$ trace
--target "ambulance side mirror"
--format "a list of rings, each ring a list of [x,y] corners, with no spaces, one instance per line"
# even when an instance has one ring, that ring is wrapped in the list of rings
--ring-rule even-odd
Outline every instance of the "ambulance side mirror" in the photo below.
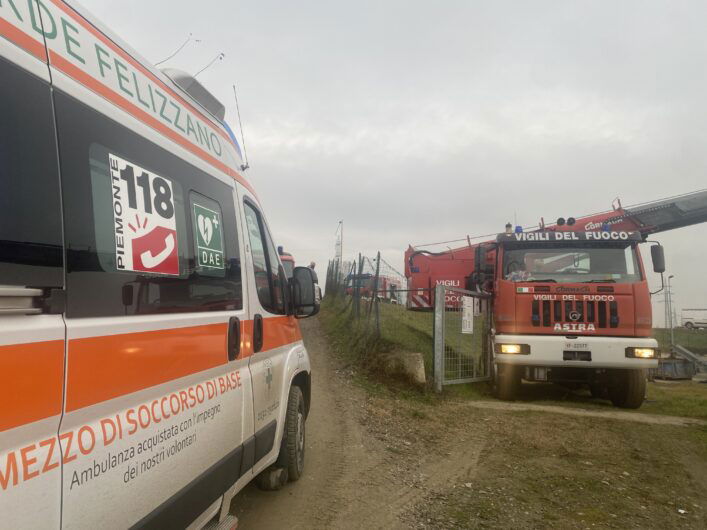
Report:
[[[313,270],[308,267],[295,267],[291,281],[292,299],[295,318],[305,318],[316,315],[319,311],[320,305],[320,296],[317,296],[317,279]]]
[[[651,255],[653,267],[654,272],[663,274],[666,270],[665,263],[664,248],[658,244],[650,247],[651,251]]]

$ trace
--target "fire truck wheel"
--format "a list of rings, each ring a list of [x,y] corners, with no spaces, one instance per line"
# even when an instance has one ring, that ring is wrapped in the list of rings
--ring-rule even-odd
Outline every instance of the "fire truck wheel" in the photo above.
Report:
[[[496,366],[494,386],[494,390],[497,398],[508,401],[512,401],[516,399],[521,387],[521,378],[522,368],[511,365],[505,365],[501,364]]]
[[[646,389],[646,375],[644,370],[637,369],[635,370],[615,370],[611,375],[611,382],[609,388],[609,395],[613,405],[622,408],[638,409],[643,403]]]

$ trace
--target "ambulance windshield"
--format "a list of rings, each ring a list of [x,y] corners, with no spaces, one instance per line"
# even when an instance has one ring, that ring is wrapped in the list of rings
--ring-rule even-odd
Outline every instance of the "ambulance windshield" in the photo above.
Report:
[[[583,247],[579,245],[575,247],[554,248],[545,246],[506,249],[503,259],[503,278],[512,282],[594,283],[632,283],[642,280],[634,245],[623,248]]]

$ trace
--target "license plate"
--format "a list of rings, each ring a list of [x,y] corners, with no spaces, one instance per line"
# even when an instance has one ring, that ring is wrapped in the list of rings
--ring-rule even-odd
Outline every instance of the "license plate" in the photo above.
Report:
[[[588,343],[566,343],[565,345],[565,349],[568,350],[589,350]]]

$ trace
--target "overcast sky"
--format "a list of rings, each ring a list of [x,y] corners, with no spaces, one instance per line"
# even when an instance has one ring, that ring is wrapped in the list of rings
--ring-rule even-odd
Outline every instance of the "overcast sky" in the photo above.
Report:
[[[528,226],[561,216],[578,216],[608,209],[617,195],[625,206],[707,187],[707,2],[595,1],[356,1],[249,1],[123,0],[83,0],[85,6],[153,63],[169,56],[190,34],[201,43],[190,43],[166,65],[195,73],[221,51],[227,56],[198,77],[227,107],[227,121],[238,130],[231,85],[237,83],[250,169],[245,174],[258,191],[275,237],[302,265],[316,260],[320,277],[333,254],[337,222],[345,220],[345,256],[360,251],[373,256],[377,250],[400,271],[406,246],[501,231],[508,220]],[[707,307],[707,223],[656,236],[664,244],[677,307]],[[654,304],[657,324],[662,324],[662,304]]]

